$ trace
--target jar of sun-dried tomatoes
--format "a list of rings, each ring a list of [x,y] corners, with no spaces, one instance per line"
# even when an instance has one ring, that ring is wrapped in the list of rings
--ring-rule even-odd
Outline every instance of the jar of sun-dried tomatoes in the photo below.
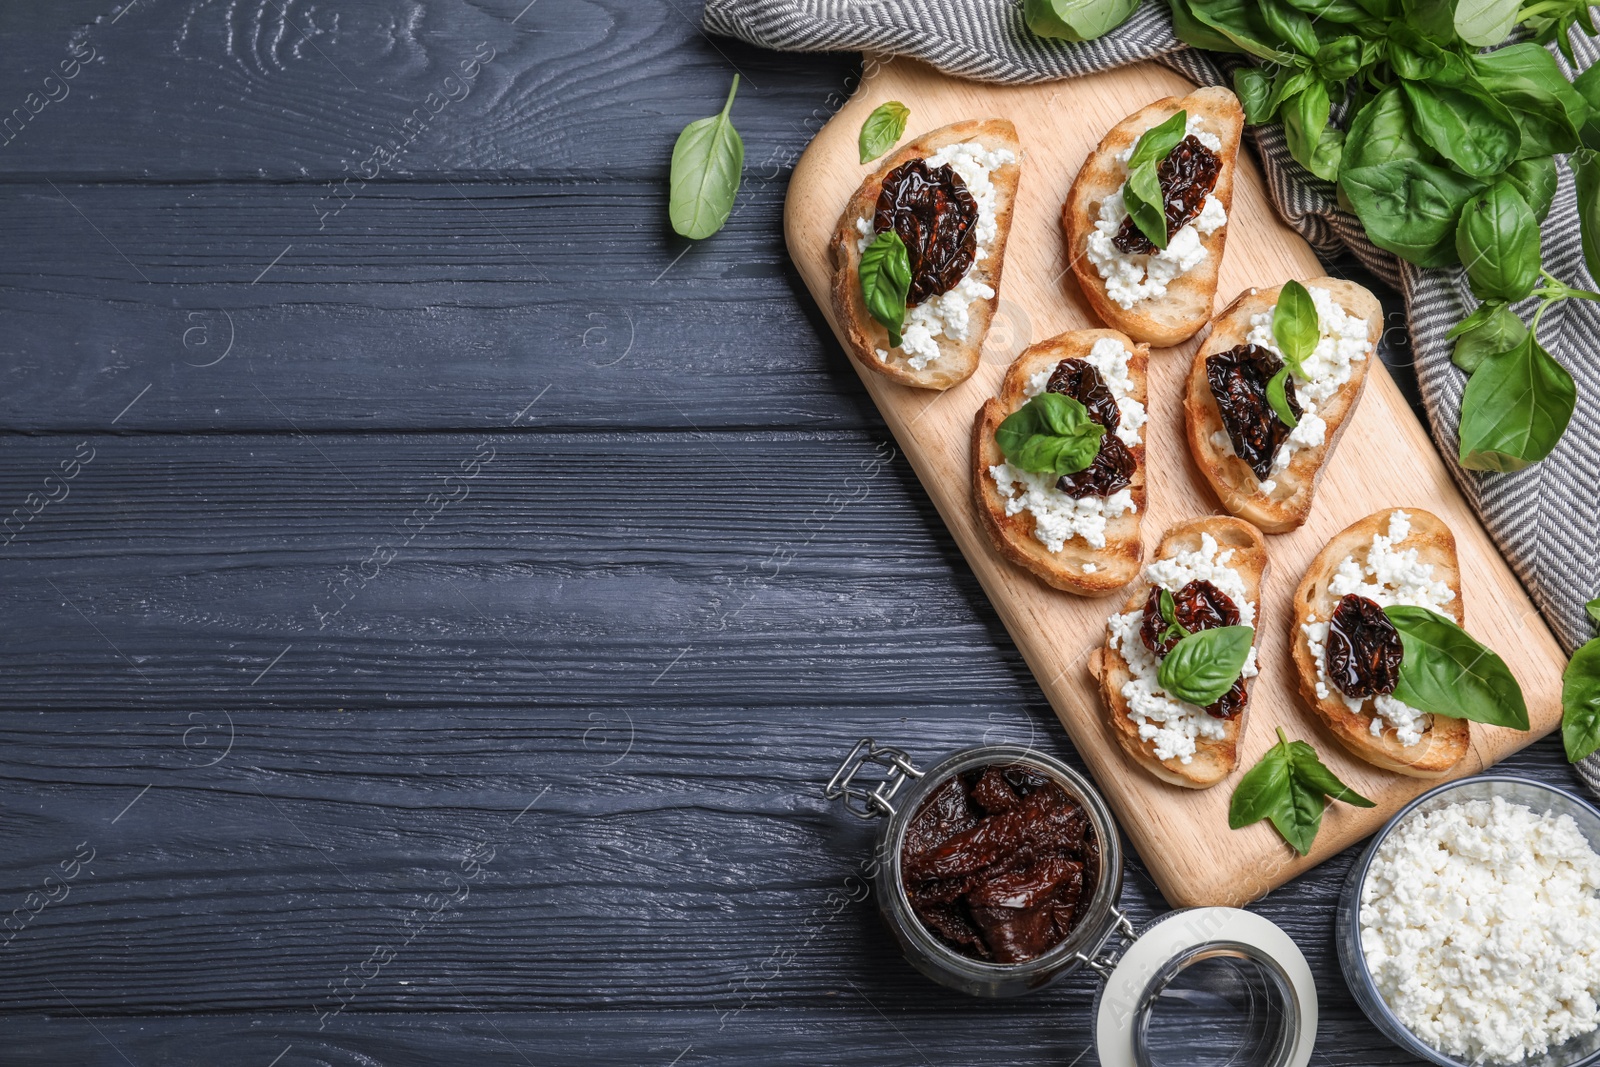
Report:
[[[954,753],[923,772],[906,752],[863,738],[840,766],[824,792],[859,818],[882,821],[871,866],[879,910],[914,967],[940,984],[980,997],[1013,997],[1039,989],[1084,967],[1102,980],[1095,1007],[1097,1048],[1104,1067],[1200,1066],[1198,1056],[1241,1067],[1304,1067],[1309,1061],[1316,1030],[1317,1001],[1312,976],[1300,950],[1282,930],[1258,915],[1230,907],[1191,908],[1168,913],[1138,931],[1118,905],[1124,869],[1115,820],[1097,789],[1085,777],[1051,756],[1018,746],[983,746]],[[1204,1051],[1195,1048],[1196,1026],[1208,1034]]]

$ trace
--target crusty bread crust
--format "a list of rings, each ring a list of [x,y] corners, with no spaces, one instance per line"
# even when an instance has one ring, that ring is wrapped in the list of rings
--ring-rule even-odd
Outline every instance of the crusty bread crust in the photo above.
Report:
[[[1005,461],[994,434],[1001,422],[1027,401],[1025,390],[1030,377],[1069,358],[1085,358],[1097,340],[1108,338],[1121,342],[1130,352],[1129,373],[1134,384],[1133,397],[1148,408],[1147,382],[1148,348],[1111,329],[1069,331],[1029,347],[1012,363],[1005,376],[999,397],[987,400],[975,417],[973,437],[973,487],[978,513],[998,552],[1011,562],[1030,571],[1052,587],[1086,596],[1103,596],[1114,592],[1136,578],[1142,558],[1141,518],[1146,506],[1145,444],[1129,448],[1137,464],[1129,489],[1136,509],[1107,521],[1105,548],[1096,550],[1076,536],[1058,552],[1052,552],[1034,536],[1035,519],[1025,512],[1007,516],[1003,499],[988,469]],[[1093,564],[1095,573],[1084,573],[1084,564]]]
[[[1352,361],[1350,378],[1316,412],[1328,426],[1323,444],[1298,450],[1287,468],[1273,479],[1277,484],[1270,495],[1260,491],[1260,483],[1247,463],[1229,447],[1219,448],[1211,441],[1214,434],[1225,430],[1206,376],[1206,361],[1243,344],[1251,328],[1250,318],[1275,306],[1281,287],[1244,290],[1214,322],[1210,334],[1195,355],[1188,381],[1184,405],[1188,443],[1199,469],[1214,490],[1224,510],[1248,520],[1267,533],[1283,533],[1299,527],[1309,518],[1317,483],[1363,391],[1383,327],[1383,308],[1367,289],[1348,280],[1323,277],[1308,280],[1304,284],[1325,289],[1345,311],[1367,320],[1369,352],[1365,360]]]
[[[1128,757],[1156,777],[1173,785],[1194,789],[1209,788],[1230,775],[1238,765],[1239,746],[1249,714],[1249,701],[1239,715],[1226,723],[1224,738],[1216,739],[1196,738],[1196,752],[1187,765],[1176,759],[1160,760],[1155,756],[1153,743],[1141,740],[1138,725],[1129,717],[1129,705],[1120,692],[1133,675],[1121,653],[1110,646],[1109,631],[1106,644],[1091,655],[1088,667],[1098,680],[1111,734]],[[1268,567],[1265,539],[1258,529],[1237,518],[1214,516],[1181,522],[1168,530],[1157,550],[1156,559],[1165,559],[1200,548],[1202,533],[1210,533],[1220,546],[1235,549],[1229,565],[1240,574],[1249,599],[1257,608],[1256,639],[1259,647],[1260,592]],[[1153,585],[1143,580],[1134,586],[1121,611],[1125,613],[1141,609]],[[1247,693],[1253,682],[1245,680]]]
[[[1464,608],[1454,535],[1441,519],[1425,510],[1386,508],[1363,518],[1332,538],[1311,562],[1294,595],[1289,638],[1301,696],[1325,728],[1353,755],[1378,767],[1421,779],[1443,777],[1466,756],[1471,738],[1468,720],[1433,716],[1420,742],[1410,746],[1401,745],[1392,726],[1385,728],[1381,738],[1370,733],[1372,700],[1365,701],[1363,713],[1352,712],[1331,685],[1326,699],[1318,697],[1316,664],[1301,625],[1311,620],[1328,621],[1337,602],[1328,589],[1330,582],[1346,556],[1363,557],[1375,534],[1386,534],[1391,512],[1403,509],[1410,518],[1411,531],[1401,546],[1418,549],[1419,559],[1433,565],[1435,579],[1444,582],[1457,594],[1444,609],[1459,624],[1464,624]]]
[[[832,295],[835,314],[845,333],[845,348],[861,366],[907,386],[945,391],[970,377],[979,365],[983,342],[998,306],[1002,272],[1024,154],[1011,121],[993,118],[955,123],[926,133],[890,155],[861,185],[846,206],[829,244],[834,268]],[[859,281],[858,219],[871,219],[884,179],[889,171],[913,159],[924,158],[949,145],[975,140],[990,150],[1010,149],[1017,159],[992,171],[991,180],[995,186],[997,233],[986,259],[974,264],[968,276],[994,290],[996,297],[971,303],[968,336],[964,342],[939,337],[940,357],[920,371],[913,368],[901,349],[890,349],[887,330],[867,312]],[[889,353],[882,361],[875,354],[881,348]]]
[[[1106,286],[1086,251],[1103,199],[1120,188],[1127,176],[1115,157],[1136,143],[1141,134],[1181,110],[1206,118],[1207,132],[1215,132],[1222,142],[1220,174],[1212,194],[1220,201],[1231,220],[1235,171],[1245,116],[1234,93],[1221,87],[1203,87],[1182,98],[1166,97],[1139,110],[1112,127],[1084,163],[1072,185],[1062,214],[1071,268],[1086,299],[1101,321],[1157,348],[1180,344],[1198,332],[1212,315],[1229,223],[1200,240],[1208,255],[1200,264],[1171,282],[1162,297],[1137,302],[1132,309],[1125,309],[1107,295]]]

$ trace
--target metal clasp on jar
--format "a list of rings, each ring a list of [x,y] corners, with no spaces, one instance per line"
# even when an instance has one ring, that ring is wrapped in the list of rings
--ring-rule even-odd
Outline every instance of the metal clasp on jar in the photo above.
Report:
[[[913,765],[908,754],[897,748],[877,745],[873,739],[865,738],[858,742],[836,771],[825,788],[824,795],[829,800],[843,800],[846,810],[864,820],[894,816],[897,812],[890,801],[907,781],[922,778],[924,773]],[[869,790],[855,779],[869,762],[888,768],[886,775]]]

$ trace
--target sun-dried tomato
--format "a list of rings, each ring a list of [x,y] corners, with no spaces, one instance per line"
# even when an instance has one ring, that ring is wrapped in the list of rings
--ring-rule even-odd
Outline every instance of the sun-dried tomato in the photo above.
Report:
[[[906,305],[913,306],[953,289],[970,270],[975,259],[978,206],[963,180],[949,164],[930,169],[924,159],[913,159],[889,172],[884,181],[875,207],[874,228],[878,234],[893,228],[907,248],[912,280]]]
[[[1212,583],[1201,579],[1190,580],[1173,595],[1175,621],[1188,633],[1220,627],[1238,625],[1241,618],[1236,602]],[[1150,591],[1144,606],[1140,629],[1141,642],[1159,657],[1168,654],[1182,636],[1167,632],[1171,629],[1160,613],[1160,586]],[[1246,699],[1242,676],[1216,703],[1204,709],[1213,716],[1222,719],[1232,719],[1243,709]]]
[[[1043,954],[1066,939],[1079,922],[1100,870],[1099,846],[1084,810],[1059,785],[1030,768],[1015,765],[986,767],[945,781],[912,816],[901,852],[902,873],[910,906],[924,927],[963,955],[1002,962],[1023,962]]]
[[[1325,647],[1325,671],[1330,681],[1347,696],[1363,698],[1392,693],[1396,687],[1404,649],[1399,634],[1380,605],[1370,599],[1349,593],[1340,599],[1331,617]]]
[[[1158,167],[1157,175],[1163,198],[1165,215],[1169,239],[1201,213],[1206,197],[1213,191],[1220,174],[1221,162],[1218,156],[1191,134],[1176,145]],[[1129,254],[1148,254],[1155,251],[1155,247],[1129,216],[1113,239],[1114,247]]]
[[[1107,497],[1131,485],[1137,464],[1130,450],[1114,432],[1120,425],[1120,411],[1113,393],[1096,367],[1082,359],[1065,359],[1060,362],[1050,376],[1045,391],[1068,396],[1083,404],[1090,418],[1106,428],[1098,454],[1090,466],[1082,471],[1060,477],[1057,484],[1059,490],[1075,498],[1094,496]]]
[[[1065,359],[1060,361],[1048,380],[1045,391],[1070,397],[1082,403],[1092,420],[1112,431],[1120,427],[1120,410],[1114,395],[1097,368],[1083,359]]]
[[[1282,360],[1269,349],[1252,343],[1210,357],[1206,364],[1207,380],[1226,431],[1236,454],[1247,463],[1259,479],[1267,479],[1277,453],[1292,431],[1276,414],[1266,396],[1267,383],[1283,366]],[[1285,398],[1297,421],[1303,415],[1296,390],[1289,384],[1285,390]]]

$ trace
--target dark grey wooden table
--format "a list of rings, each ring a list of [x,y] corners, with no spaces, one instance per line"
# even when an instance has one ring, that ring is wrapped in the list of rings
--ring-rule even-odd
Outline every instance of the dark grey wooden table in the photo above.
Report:
[[[988,740],[1024,741],[1073,760],[1063,733],[902,458],[785,259],[779,213],[791,163],[852,84],[853,57],[780,57],[700,35],[692,0],[136,0],[66,0],[0,7],[0,233],[5,244],[0,362],[0,592],[5,604],[0,716],[0,1064],[309,1064],[1090,1063],[1091,978],[1080,975],[1023,1002],[980,1003],[937,989],[905,965],[867,903],[840,902],[872,831],[823,803],[819,788],[850,744],[868,734],[932,755]],[[719,107],[734,69],[747,76],[733,114],[747,144],[746,182],[726,230],[695,246],[665,228],[665,164],[678,129]],[[1346,855],[1255,905],[1294,935],[1319,976],[1321,1065],[1405,1063],[1360,1015],[1341,982],[1329,938]],[[1567,786],[1575,781],[1548,740],[1509,766]],[[1124,901],[1141,922],[1165,907],[1134,859]]]

